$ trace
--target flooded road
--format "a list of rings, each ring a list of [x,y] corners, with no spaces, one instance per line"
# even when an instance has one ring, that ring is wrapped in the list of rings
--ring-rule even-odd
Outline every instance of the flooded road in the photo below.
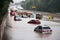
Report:
[[[52,22],[51,21],[43,21],[43,20],[40,20],[41,21],[41,25],[47,25],[51,27],[53,31],[52,34],[41,34],[41,33],[38,33],[34,31],[34,28],[39,25],[29,24],[27,23],[28,21],[31,20],[31,18],[21,18],[22,19],[22,21],[14,21],[14,16],[13,17],[9,17],[9,20],[7,26],[5,27],[5,34],[4,33],[3,40],[60,40],[60,23]],[[33,19],[33,18],[32,19]],[[39,24],[40,25],[40,24]]]

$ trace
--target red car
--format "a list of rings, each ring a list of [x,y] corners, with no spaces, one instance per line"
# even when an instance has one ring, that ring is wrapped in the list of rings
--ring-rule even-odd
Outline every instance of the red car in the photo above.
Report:
[[[11,16],[15,16],[16,14],[16,12],[11,12],[11,14],[10,12]]]
[[[32,20],[27,23],[36,24],[40,24],[42,23],[38,20]]]

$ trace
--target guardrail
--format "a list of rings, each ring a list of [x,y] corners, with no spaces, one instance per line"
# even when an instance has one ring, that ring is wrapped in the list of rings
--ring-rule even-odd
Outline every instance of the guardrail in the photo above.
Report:
[[[60,13],[56,13],[44,12],[37,11],[27,10],[17,8],[19,11],[26,12],[38,13],[44,15],[49,16],[53,16],[57,18],[60,18]]]
[[[7,13],[3,18],[2,22],[0,26],[1,33],[0,34],[1,34],[0,37],[1,39],[0,40],[2,40],[2,37],[4,32],[4,28],[6,25],[6,21]]]

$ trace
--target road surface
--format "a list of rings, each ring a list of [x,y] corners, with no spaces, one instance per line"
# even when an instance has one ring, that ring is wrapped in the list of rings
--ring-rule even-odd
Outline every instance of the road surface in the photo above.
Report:
[[[31,20],[31,18],[21,18],[22,19],[22,21],[14,21],[14,16],[10,17],[10,15],[8,15],[8,17],[7,17],[7,26],[5,27],[5,32],[4,32],[3,40],[60,40],[60,23],[57,23],[57,22],[51,22],[51,21],[43,21],[43,20],[40,20],[41,21],[41,25],[47,25],[51,27],[53,31],[52,34],[40,34],[40,33],[34,32],[34,28],[39,25],[29,24],[27,22],[30,20]],[[33,19],[33,18],[32,19]]]

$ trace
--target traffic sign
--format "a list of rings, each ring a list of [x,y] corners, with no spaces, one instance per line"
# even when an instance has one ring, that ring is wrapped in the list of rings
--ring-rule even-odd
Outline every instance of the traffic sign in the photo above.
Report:
[[[32,8],[36,8],[37,7],[33,5]]]

